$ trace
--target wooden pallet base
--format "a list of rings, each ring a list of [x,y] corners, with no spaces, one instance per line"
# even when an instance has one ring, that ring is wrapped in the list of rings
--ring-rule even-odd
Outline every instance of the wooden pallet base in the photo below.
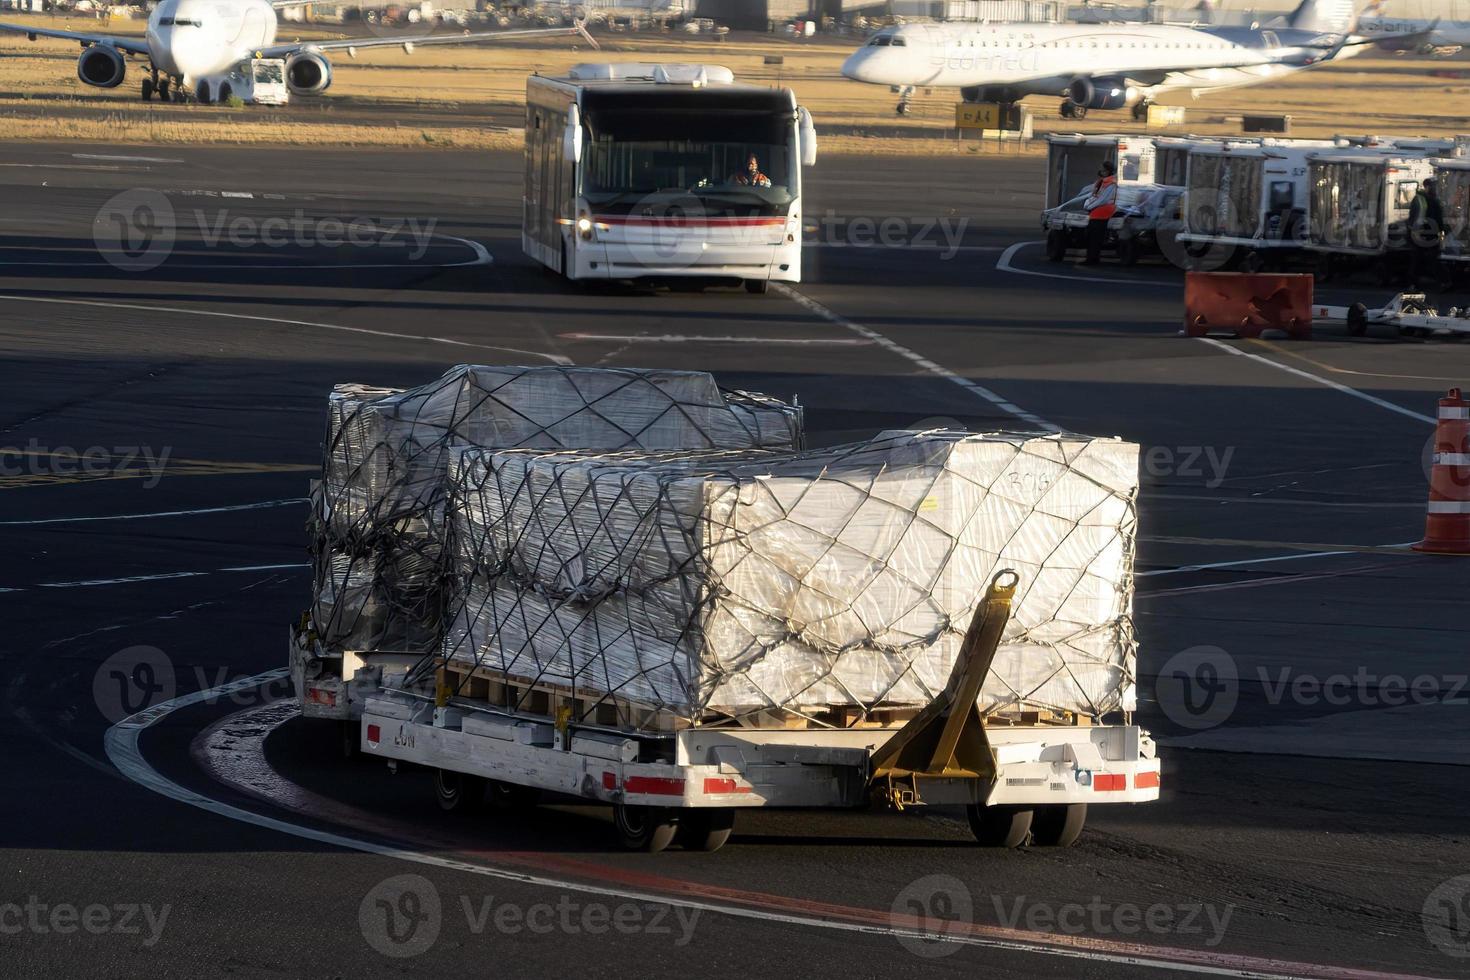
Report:
[[[738,715],[714,711],[704,713],[697,721],[681,717],[666,709],[599,692],[506,674],[495,670],[450,662],[440,666],[437,674],[439,690],[448,696],[553,719],[566,715],[573,722],[640,731],[674,732],[694,727],[708,728],[800,730],[841,728],[878,729],[901,727],[923,709],[909,706],[878,707],[869,710],[848,706],[813,707],[800,712],[787,709],[758,710]],[[1039,711],[1019,711],[985,716],[986,726],[1089,725],[1093,722],[1087,716]]]

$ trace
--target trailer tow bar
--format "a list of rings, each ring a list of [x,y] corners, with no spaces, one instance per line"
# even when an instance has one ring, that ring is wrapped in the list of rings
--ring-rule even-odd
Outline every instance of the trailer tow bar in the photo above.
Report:
[[[946,686],[930,703],[872,754],[869,794],[898,810],[924,803],[919,784],[926,779],[966,782],[972,785],[974,803],[983,803],[997,776],[997,759],[987,737],[976,702],[998,648],[1020,577],[1014,570],[1006,569],[995,574],[974,614]]]

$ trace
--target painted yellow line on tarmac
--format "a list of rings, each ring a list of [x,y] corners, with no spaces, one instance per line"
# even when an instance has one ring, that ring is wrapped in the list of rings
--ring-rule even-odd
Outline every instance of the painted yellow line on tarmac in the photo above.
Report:
[[[1454,382],[1458,379],[1447,376],[1429,376],[1390,374],[1381,372],[1363,371],[1335,367],[1291,350],[1270,341],[1250,337],[1247,342],[1268,348],[1280,354],[1297,359],[1327,372],[1350,375],[1403,380],[1418,380],[1444,382]]]

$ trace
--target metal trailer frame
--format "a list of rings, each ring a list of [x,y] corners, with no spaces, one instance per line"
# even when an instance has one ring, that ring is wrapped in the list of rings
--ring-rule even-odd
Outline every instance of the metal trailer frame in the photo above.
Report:
[[[926,805],[965,806],[979,842],[1012,847],[1026,841],[1034,809],[1051,806],[1074,829],[1042,843],[1069,843],[1080,830],[1086,804],[1147,802],[1158,799],[1161,768],[1151,736],[1135,724],[986,726],[975,704],[1008,618],[1017,575],[1009,571],[998,573],[976,611],[945,690],[901,728],[774,729],[695,727],[675,731],[641,732],[578,723],[564,710],[551,719],[448,696],[386,687],[364,697],[359,746],[363,755],[434,769],[441,806],[456,808],[486,780],[501,798],[542,790],[615,806],[615,823],[628,847],[658,851],[673,841],[681,817],[689,827],[723,827],[723,834],[705,839],[700,848],[713,851],[725,841],[735,810],[760,807],[861,807],[874,802],[900,810]]]
[[[1071,199],[1078,192],[1068,188],[1073,178],[1071,160],[1073,151],[1085,151],[1080,154],[1085,161],[1077,169],[1087,169],[1086,176],[1091,179],[1096,166],[1105,159],[1114,162],[1118,183],[1154,184],[1155,151],[1153,138],[1139,135],[1100,135],[1073,133],[1069,134],[1048,134],[1046,138],[1048,146],[1043,213]]]
[[[1460,265],[1470,265],[1470,159],[1441,157],[1431,160],[1435,178],[1439,181],[1441,201],[1446,215],[1445,237],[1440,257],[1442,262]],[[1456,184],[1457,190],[1446,194],[1446,186]]]
[[[1183,231],[1176,238],[1187,246],[1222,246],[1230,248],[1240,260],[1241,271],[1260,272],[1272,261],[1277,261],[1303,250],[1306,241],[1299,232],[1309,219],[1309,155],[1333,147],[1330,141],[1271,138],[1194,139],[1188,153]],[[1262,159],[1259,196],[1256,202],[1254,233],[1248,236],[1191,231],[1191,213],[1188,198],[1196,159],[1205,156]],[[1290,186],[1291,200],[1289,206],[1273,206],[1273,199],[1286,186]],[[1272,228],[1273,218],[1279,223]]]
[[[1423,293],[1398,293],[1384,307],[1371,309],[1361,302],[1349,306],[1317,305],[1312,308],[1313,320],[1345,323],[1351,336],[1364,336],[1371,325],[1387,325],[1393,327],[1397,334],[1415,337],[1449,336],[1470,335],[1470,308],[1453,308],[1442,314],[1429,304]]]

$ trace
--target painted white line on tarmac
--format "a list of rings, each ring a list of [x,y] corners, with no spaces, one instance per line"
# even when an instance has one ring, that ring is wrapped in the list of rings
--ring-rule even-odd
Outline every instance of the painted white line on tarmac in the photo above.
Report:
[[[507,352],[541,358],[557,364],[570,365],[573,361],[561,355],[496,345],[481,344],[441,337],[411,334],[326,323],[209,310],[47,297],[36,297],[0,294],[0,301],[79,306],[106,309],[118,309],[208,317],[277,324],[405,340],[442,344],[456,347]],[[478,243],[470,243],[481,249]]]
[[[1051,432],[1063,432],[1063,428],[1016,405],[995,392],[956,373],[891,340],[878,332],[847,319],[784,283],[773,283],[772,288],[815,314],[836,324],[912,362],[930,373],[960,386],[971,394],[1044,431]]]
[[[40,589],[61,589],[88,588],[171,580],[194,577],[202,577],[222,573],[235,573],[310,568],[311,564],[307,562],[224,567],[202,570],[187,570],[111,578],[36,583],[32,586],[0,589],[4,592],[23,592],[29,588]]]
[[[1091,284],[1138,285],[1157,287],[1180,287],[1180,283],[1176,282],[1123,277],[1114,277],[1094,275],[1074,275],[1038,271],[1018,268],[1013,265],[1011,259],[1024,247],[1044,245],[1043,241],[1025,241],[1012,244],[1006,248],[997,261],[996,270],[1021,275]]]
[[[146,156],[106,154],[71,153],[72,159],[93,160],[113,162],[131,162],[177,164],[185,163],[184,159]]]
[[[165,260],[162,267],[172,270],[234,270],[315,272],[334,269],[365,270],[378,269],[421,269],[473,267],[493,264],[493,256],[483,244],[469,239],[431,232],[430,237],[468,248],[473,254],[473,259],[453,262],[421,262],[413,261],[390,263],[287,263],[269,264],[262,262],[172,262]],[[0,266],[8,267],[73,268],[116,268],[113,262],[106,261],[85,262],[71,261],[0,261]],[[365,250],[371,248],[407,248],[407,242],[356,246]]]
[[[267,509],[307,502],[307,498],[288,498],[286,499],[245,504],[183,510],[129,514],[69,517],[28,520],[0,521],[0,526],[29,526],[106,521],[118,521],[151,519]]]
[[[1388,401],[1301,369],[1280,363],[1263,356],[1238,349],[1215,338],[1203,337],[1196,339],[1234,355],[1244,357],[1279,370],[1333,389],[1403,416],[1432,425],[1437,425],[1437,419],[1408,409]]]
[[[863,243],[808,241],[802,243],[802,247],[809,248],[864,250],[890,250],[950,253],[962,252],[985,253],[1002,252],[1006,247],[1002,246],[918,244],[914,243]]]
[[[167,700],[119,721],[104,733],[105,752],[116,769],[132,782],[163,796],[232,820],[330,846],[441,869],[556,890],[695,910],[735,918],[829,930],[958,945],[1197,974],[1273,980],[1300,977],[1382,979],[1403,975],[1186,949],[1173,949],[1078,936],[1053,935],[1022,938],[1025,931],[975,924],[940,931],[876,922],[908,919],[900,913],[835,908],[833,915],[850,914],[848,920],[794,912],[785,912],[681,895],[666,895],[629,886],[602,885],[467,862],[300,825],[213,799],[165,777],[144,758],[139,744],[143,732],[181,708],[221,699],[238,692],[278,681],[290,675],[285,667]],[[855,913],[869,917],[869,922],[851,918]]]
[[[1174,568],[1134,573],[1136,578],[1176,574],[1207,570],[1247,566],[1301,559],[1366,553],[1362,550],[1342,550],[1305,552],[1269,557],[1187,565]],[[1406,549],[1416,542],[1405,542],[1387,545],[1377,546],[1386,549]]]
[[[602,341],[628,343],[660,343],[665,344],[694,343],[749,344],[755,345],[824,346],[859,347],[872,345],[875,341],[859,338],[788,338],[784,337],[685,335],[668,334],[660,335],[626,335],[587,333],[564,333],[556,335],[561,339],[579,341]]]

